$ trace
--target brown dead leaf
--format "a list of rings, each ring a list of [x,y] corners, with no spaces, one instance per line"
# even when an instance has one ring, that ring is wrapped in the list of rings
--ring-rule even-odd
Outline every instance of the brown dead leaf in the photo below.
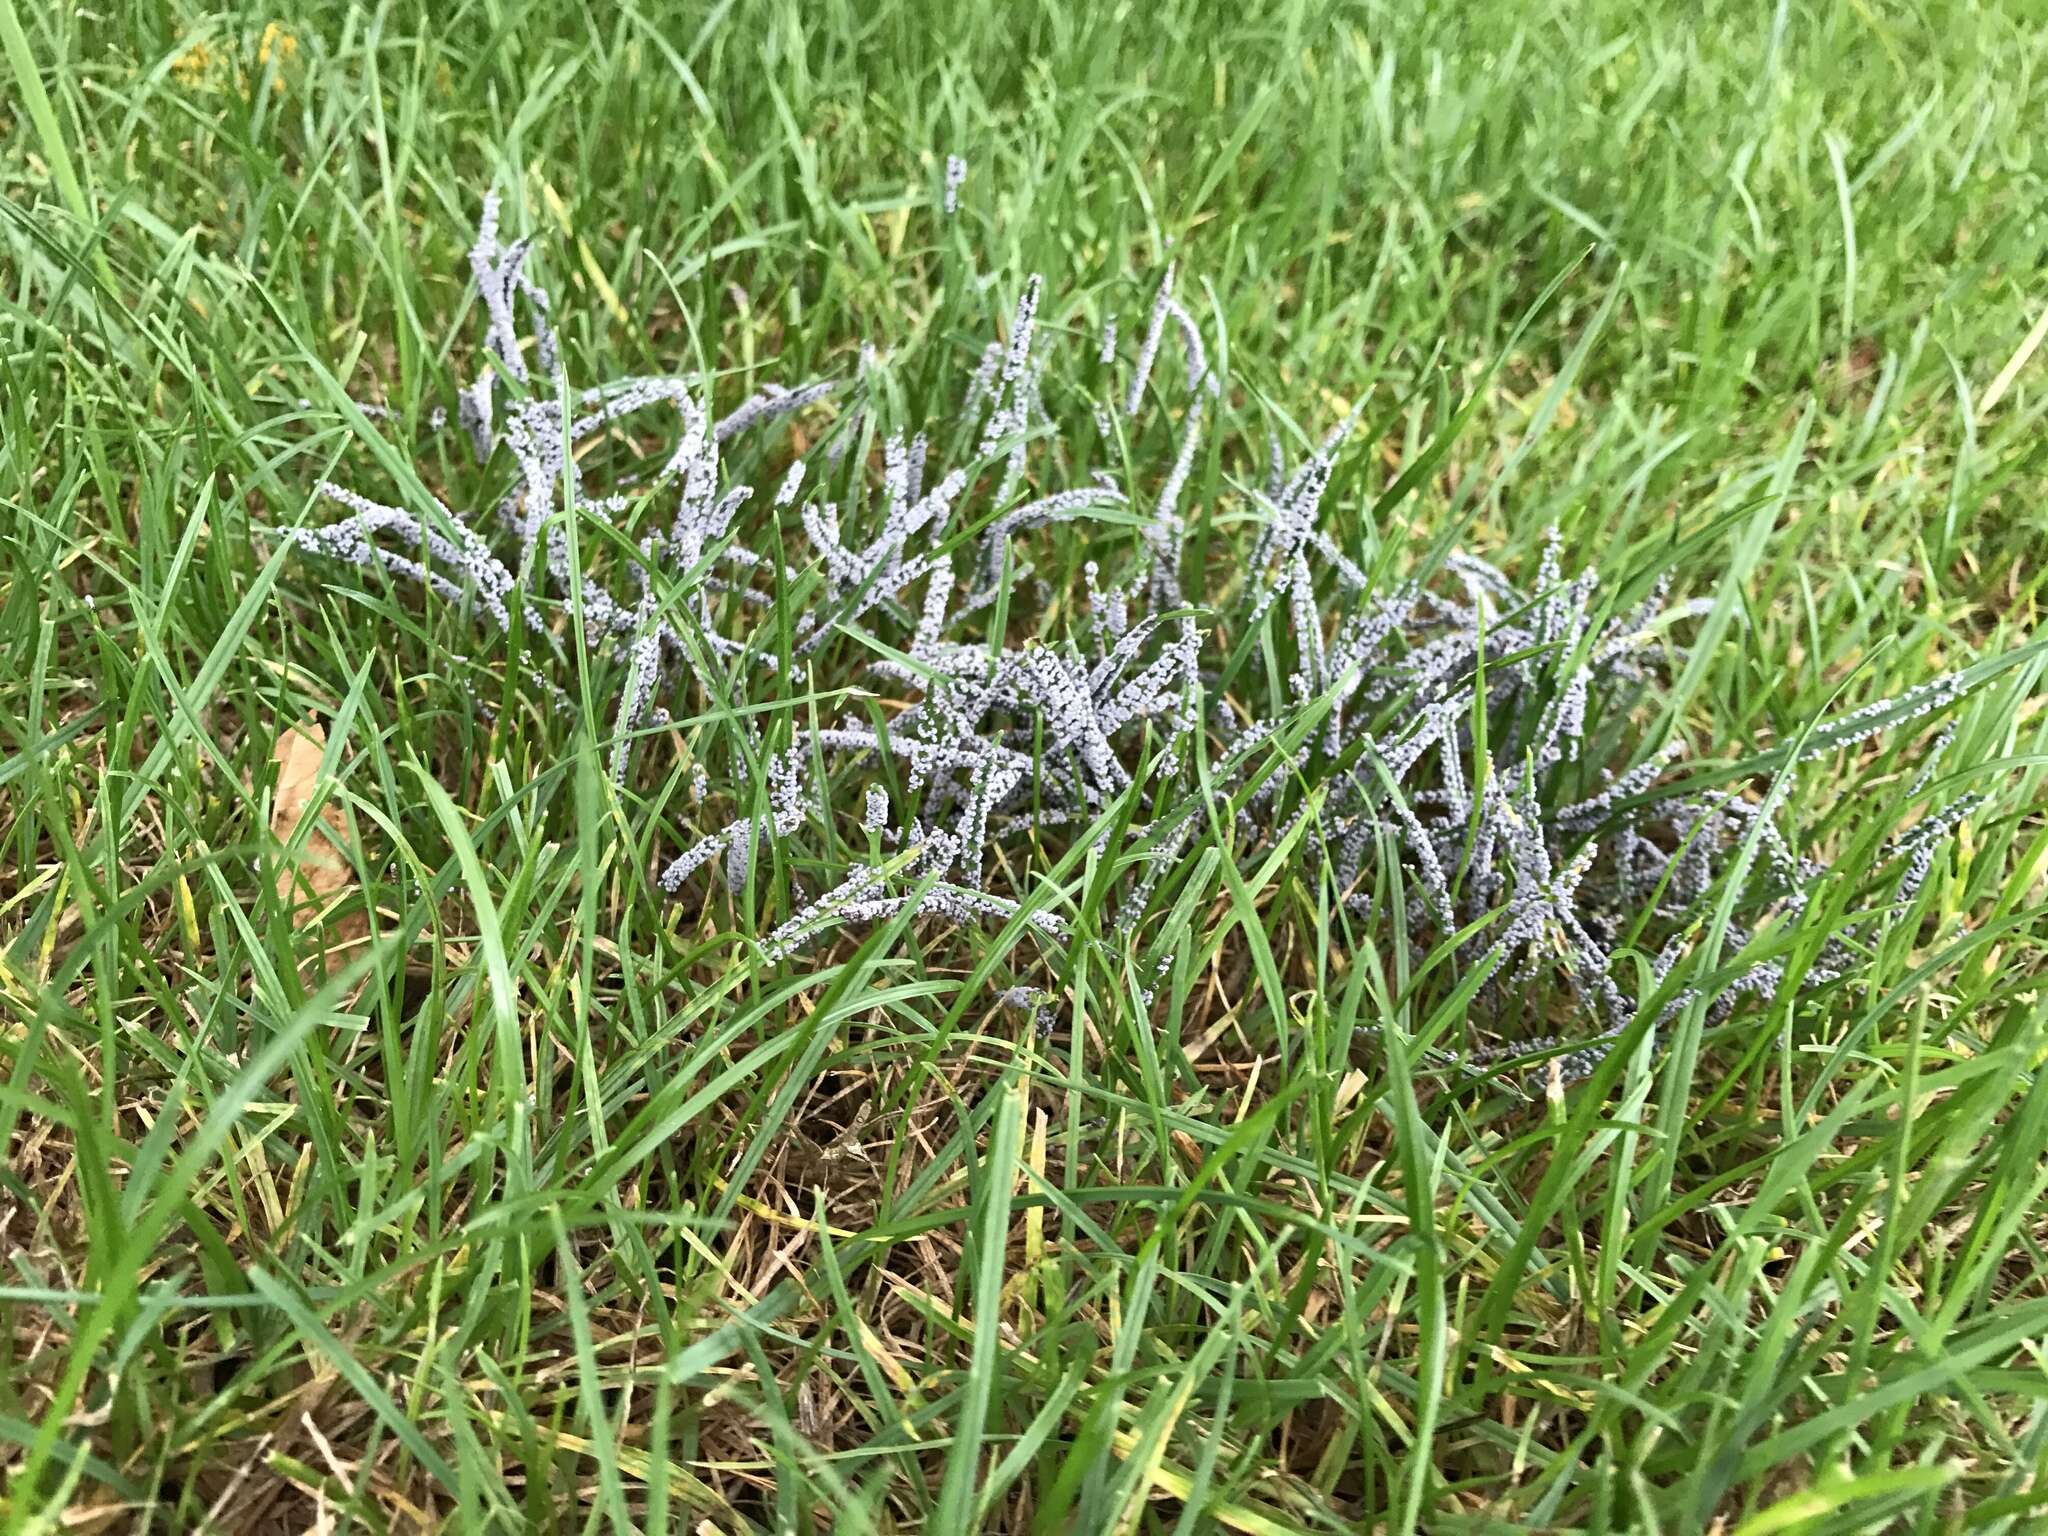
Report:
[[[319,914],[332,904],[332,899],[354,883],[354,871],[341,848],[345,825],[338,805],[323,806],[296,860],[277,873],[277,894],[290,904],[295,926],[318,924],[320,929],[317,957],[322,971],[339,950],[363,936],[367,928],[360,913],[319,923]],[[289,846],[298,835],[314,801],[325,748],[324,729],[311,719],[287,727],[278,737],[272,751],[277,770],[270,830],[282,845]]]
[[[315,721],[292,725],[278,737],[272,753],[277,769],[271,829],[281,844],[289,844],[297,835],[314,796],[325,747],[324,729]],[[350,882],[350,869],[336,842],[317,826],[308,836],[297,864],[278,873],[277,888],[280,899],[293,900],[296,885],[298,901],[322,903]],[[344,831],[338,808],[330,805],[321,812],[321,821],[336,833]]]

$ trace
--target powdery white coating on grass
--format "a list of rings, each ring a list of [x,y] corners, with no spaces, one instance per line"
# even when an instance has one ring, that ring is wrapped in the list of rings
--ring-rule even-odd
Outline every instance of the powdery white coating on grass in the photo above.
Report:
[[[1654,1038],[1689,1008],[1719,1020],[1748,1000],[1852,977],[1883,925],[1915,898],[1979,795],[1937,806],[1890,847],[1891,900],[1836,929],[1800,971],[1741,957],[1776,921],[1802,911],[1828,873],[1778,821],[1772,799],[1669,783],[1678,742],[1638,743],[1630,714],[1699,604],[1670,604],[1661,588],[1625,609],[1604,601],[1598,572],[1569,575],[1554,532],[1526,584],[1469,551],[1450,551],[1432,571],[1375,582],[1367,550],[1347,550],[1328,524],[1355,409],[1293,466],[1275,437],[1248,558],[1189,599],[1181,585],[1191,535],[1183,505],[1198,457],[1224,427],[1227,393],[1194,318],[1162,279],[1121,408],[1137,420],[1170,321],[1184,356],[1173,454],[1149,493],[1110,474],[1060,489],[1043,478],[1062,462],[1042,395],[1041,278],[1032,277],[968,383],[958,429],[880,430],[871,346],[817,482],[798,458],[766,499],[732,477],[720,449],[739,434],[826,401],[835,384],[767,385],[719,419],[687,380],[637,376],[574,392],[564,388],[545,295],[525,274],[527,243],[497,244],[498,203],[487,199],[472,262],[491,352],[514,385],[530,383],[513,309],[524,298],[550,394],[526,399],[488,366],[459,395],[459,415],[483,461],[504,445],[518,477],[497,508],[517,553],[501,557],[469,518],[438,503],[424,516],[323,483],[348,517],[288,535],[306,553],[414,582],[510,634],[513,609],[559,605],[619,668],[611,777],[631,789],[635,748],[677,695],[727,699],[783,665],[773,624],[729,635],[734,615],[773,615],[812,676],[890,689],[887,718],[853,713],[772,746],[750,725],[758,771],[714,787],[694,764],[696,801],[722,790],[733,814],[666,863],[658,884],[676,893],[714,859],[736,893],[807,823],[835,815],[817,768],[860,778],[859,825],[892,850],[797,904],[757,944],[764,961],[785,961],[849,926],[903,917],[1017,927],[1058,947],[1072,938],[1046,863],[1058,839],[1086,839],[1112,869],[1108,906],[1119,934],[1139,926],[1205,818],[1230,825],[1240,860],[1287,850],[1302,880],[1326,882],[1361,931],[1397,928],[1418,955],[1451,946],[1478,1013],[1537,1011],[1570,1027],[1503,1046],[1475,1040],[1428,1059],[1467,1066],[1544,1053],[1553,1082],[1589,1075],[1619,1038]],[[991,615],[1043,607],[1018,541],[1046,524],[1120,519],[1085,568],[1085,622],[1017,644],[990,632]],[[1957,704],[1967,685],[1951,675],[1827,722],[1786,755],[1801,762]],[[667,412],[674,444],[650,477],[592,492],[580,450],[632,415]],[[1216,668],[1245,636],[1262,637],[1287,664],[1272,697],[1223,693]],[[632,598],[617,597],[567,539],[571,516],[593,520],[626,541]],[[1712,992],[1664,986],[1686,956],[1725,978]],[[751,499],[753,545],[808,551],[789,567],[735,540],[735,520]],[[1052,1029],[1049,994],[1016,988],[1002,998]],[[965,433],[974,451],[941,473],[932,456]],[[1732,894],[1732,922],[1704,922],[1710,902]],[[1115,319],[1104,325],[1098,360],[1115,361]],[[948,157],[948,212],[966,167]],[[1106,440],[1108,401],[1086,401]],[[1927,793],[1944,736],[1914,789]]]

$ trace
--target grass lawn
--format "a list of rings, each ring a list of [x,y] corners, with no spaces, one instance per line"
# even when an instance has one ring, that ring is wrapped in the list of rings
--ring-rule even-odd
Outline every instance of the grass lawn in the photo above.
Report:
[[[2048,567],[2048,31],[2031,5],[1423,5],[734,0],[711,6],[0,5],[0,1532],[1715,1532],[1718,1536],[2048,1528],[2048,652],[2035,637]],[[868,593],[818,552],[905,501],[895,433],[931,427],[934,466],[967,472],[942,541],[957,653],[1057,671],[1129,586],[1135,667],[1189,636],[1180,693],[1094,750],[1048,709],[975,761],[1025,764],[964,878],[930,851],[947,773],[829,744],[835,721],[917,730],[920,588]],[[579,468],[493,623],[491,576],[431,555],[433,591],[292,540],[341,516],[323,480],[428,518],[438,496],[516,562],[489,509],[522,481],[506,428],[557,407],[527,300],[500,334],[467,256],[491,191],[548,309],[566,384],[673,377],[715,416],[772,384],[836,389],[723,445],[718,478],[757,490],[707,523],[726,580],[664,568],[676,426],[651,411],[569,435]],[[1452,808],[1444,889],[1472,899],[1484,824],[1512,841],[1624,772],[1657,889],[1611,874],[1618,833],[1590,816],[1463,931],[1414,848],[1413,809]],[[1538,638],[1405,694],[1321,654],[1395,598],[1424,604],[1389,643],[1407,669],[1462,622]],[[1591,624],[1657,602],[1625,693],[1551,694],[1594,642],[1543,619],[1580,575]],[[1038,273],[1037,345],[984,437],[959,413],[983,352],[1000,366]],[[1143,386],[1146,321],[1168,268],[1211,366],[1191,387],[1174,323]],[[1029,527],[1003,516],[1100,471],[1126,502]],[[1551,768],[1503,696],[1586,715]],[[1293,544],[1267,454],[1328,476]],[[1592,976],[1566,919],[1579,878],[1610,883]],[[1687,866],[1685,795],[1730,805],[1711,868]],[[1151,512],[1185,442],[1176,557],[1150,565]],[[894,903],[786,927],[864,867]],[[1351,783],[1376,800],[1347,866],[1331,826]],[[480,464],[458,393],[480,378],[500,437]],[[1428,728],[1442,743],[1404,785],[1385,760]],[[1492,948],[1535,911],[1512,968]]]

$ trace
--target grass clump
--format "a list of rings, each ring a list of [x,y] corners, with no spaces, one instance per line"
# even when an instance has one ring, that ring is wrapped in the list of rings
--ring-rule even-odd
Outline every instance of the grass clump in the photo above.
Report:
[[[2020,14],[1394,13],[1323,7],[730,7],[688,33],[632,11],[23,12],[0,1],[25,112],[0,130],[0,1361],[0,1529],[271,1530],[2008,1531],[2037,1524],[2044,1427],[2043,768],[2038,312],[2041,34]]]
[[[891,427],[871,362],[822,442],[823,473],[791,460],[763,519],[742,516],[757,488],[723,474],[720,445],[832,395],[833,382],[765,387],[715,421],[684,378],[639,376],[572,391],[562,372],[546,294],[523,273],[527,242],[500,250],[493,193],[470,261],[506,384],[550,391],[500,407],[493,367],[459,395],[479,464],[503,443],[518,471],[496,514],[518,547],[501,561],[471,521],[435,500],[432,521],[323,483],[350,517],[290,534],[309,552],[409,579],[511,637],[515,601],[559,664],[566,630],[618,663],[611,778],[624,788],[636,734],[675,723],[665,703],[683,678],[695,728],[669,732],[697,765],[720,714],[744,716],[745,737],[715,788],[742,813],[669,861],[657,882],[670,895],[719,857],[729,891],[859,790],[864,828],[902,851],[856,859],[762,938],[757,957],[775,963],[853,923],[905,916],[1019,922],[1059,948],[1033,996],[1070,992],[1074,907],[1108,922],[1096,960],[1165,978],[1198,833],[1219,834],[1242,879],[1279,858],[1336,895],[1348,945],[1388,943],[1374,911],[1392,908],[1404,947],[1469,1000],[1463,1051],[1429,1051],[1451,1067],[1516,1052],[1469,1033],[1476,1018],[1552,1016],[1539,976],[1563,981],[1565,1030],[1521,1045],[1564,1053],[1552,1081],[1582,1080],[1640,1017],[1646,1046],[1693,1004],[1719,1024],[1745,999],[1858,981],[1876,929],[1912,907],[1944,843],[1986,795],[1953,799],[1875,856],[1869,872],[1896,881],[1888,902],[1832,933],[1792,976],[1763,935],[1800,918],[1829,866],[1794,849],[1769,778],[1703,793],[1664,780],[1679,738],[1645,743],[1639,725],[1658,660],[1684,659],[1671,631],[1712,615],[1706,601],[1668,607],[1663,582],[1619,610],[1594,571],[1566,580],[1554,529],[1526,590],[1482,558],[1441,544],[1413,562],[1371,529],[1347,552],[1323,528],[1323,502],[1357,410],[1292,467],[1276,435],[1264,489],[1210,504],[1207,519],[1257,522],[1247,561],[1212,599],[1185,593],[1190,537],[1180,498],[1208,433],[1227,454],[1232,395],[1166,271],[1125,383],[1117,377],[1114,318],[1068,412],[1093,432],[1070,442],[1047,406],[1037,275],[973,374],[952,420]],[[1810,729],[1777,766],[1843,750],[1962,700],[1966,679],[1953,673]],[[649,471],[594,489],[580,460],[649,406],[679,421],[672,438],[637,439]],[[1148,385],[1170,324],[1184,352],[1185,384],[1164,468],[1146,461]],[[1019,558],[1019,541],[1049,527],[1067,530],[1084,585],[1058,586]],[[616,599],[571,554],[570,520],[585,521],[600,566],[624,557],[638,596]],[[515,294],[530,304],[542,377],[530,374],[512,313]],[[1628,951],[1643,960],[1636,997],[1616,979]],[[1923,794],[1953,733],[1939,740],[1908,799]],[[942,475],[930,462],[934,445],[965,460]],[[818,723],[827,700],[858,701],[833,723]],[[1084,878],[1064,856],[1085,847],[1096,869]]]

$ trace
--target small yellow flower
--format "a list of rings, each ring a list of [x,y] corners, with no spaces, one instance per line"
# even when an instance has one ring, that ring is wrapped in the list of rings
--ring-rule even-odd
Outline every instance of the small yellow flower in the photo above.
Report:
[[[275,51],[281,69],[296,58],[299,46],[296,37],[277,22],[267,24],[259,43],[257,61],[259,68],[266,67]]]
[[[284,71],[296,60],[299,47],[296,37],[279,23],[274,21],[267,24],[260,38],[256,60],[259,77],[270,66],[274,57],[276,66],[271,82],[272,94],[281,94],[285,87]]]
[[[184,50],[172,63],[171,71],[180,83],[189,89],[196,89],[204,85],[213,65],[213,55],[207,45],[203,42],[196,42]]]

